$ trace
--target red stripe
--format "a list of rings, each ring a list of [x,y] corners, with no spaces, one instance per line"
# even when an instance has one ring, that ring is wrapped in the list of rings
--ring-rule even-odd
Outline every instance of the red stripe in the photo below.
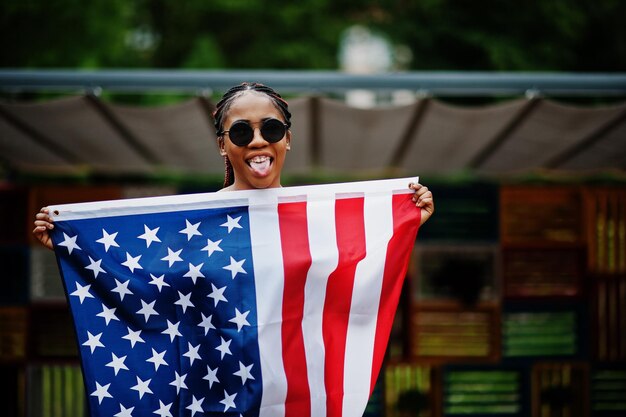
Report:
[[[311,403],[303,335],[301,324],[303,317],[305,283],[308,271],[311,265],[311,258],[308,237],[306,210],[306,203],[282,203],[278,205],[279,226],[280,230],[284,269],[284,288],[282,318],[282,346],[283,362],[287,383],[287,393],[285,405],[285,417],[309,417],[311,412]]]
[[[322,331],[325,349],[325,384],[327,396],[327,417],[340,417],[342,413],[344,370],[344,361],[347,332],[355,274],[357,265],[365,256],[365,234],[363,212],[364,202],[363,197],[337,200],[335,206],[335,217],[338,252],[338,266],[330,275],[328,280],[323,315]]]
[[[412,201],[412,194],[393,195],[392,205],[393,209],[393,235],[388,245],[379,308],[375,339],[370,394],[373,390],[384,358],[391,329],[408,266],[410,256],[413,248],[420,222],[421,212]]]

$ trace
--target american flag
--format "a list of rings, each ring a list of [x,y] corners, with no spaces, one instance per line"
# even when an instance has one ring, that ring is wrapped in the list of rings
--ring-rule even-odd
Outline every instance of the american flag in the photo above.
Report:
[[[272,189],[172,196],[50,206],[56,223],[52,236],[74,322],[89,405],[92,417],[187,416],[362,416],[381,366],[402,285],[419,224],[420,212],[411,200],[410,178]]]

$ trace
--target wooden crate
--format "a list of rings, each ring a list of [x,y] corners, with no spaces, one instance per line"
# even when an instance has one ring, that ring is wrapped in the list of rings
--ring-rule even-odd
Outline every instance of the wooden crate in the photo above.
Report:
[[[471,308],[467,308],[460,303],[448,302],[423,302],[413,306],[412,312],[410,333],[410,347],[411,359],[419,362],[432,363],[459,362],[493,362],[499,360],[500,350],[499,305],[495,303],[481,303]]]
[[[538,245],[545,244],[583,245],[585,237],[583,223],[582,196],[580,188],[575,186],[502,186],[500,192],[500,240],[503,245],[516,244]]]
[[[594,351],[596,360],[613,362],[620,361],[626,361],[626,274],[622,275],[593,275],[592,279],[594,284],[592,304],[594,322],[592,326],[595,334],[591,334],[595,347]]]
[[[591,415],[595,417],[622,417],[626,415],[626,395],[623,394],[626,392],[626,364],[619,367],[601,367],[593,369],[591,377]]]
[[[30,298],[32,302],[46,302],[50,301],[66,303],[66,295],[54,252],[47,249],[42,246],[38,247],[31,247],[30,258]]]
[[[24,307],[20,306],[10,307],[0,307],[0,362],[18,362],[24,360],[27,355],[27,340],[28,310]]]
[[[626,187],[600,188],[584,188],[583,194],[585,204],[586,222],[588,241],[588,269],[593,272],[604,274],[626,274]]]
[[[26,303],[28,299],[29,267],[29,247],[24,244],[0,244],[0,264],[2,267],[0,270],[0,280],[2,283],[2,290],[0,290],[0,305],[20,305]]]
[[[24,226],[30,218],[28,216],[28,189],[24,187],[16,186],[5,184],[0,184],[0,219],[2,219],[2,227],[0,227],[0,244],[25,244],[29,241],[29,237],[32,227],[28,231]]]
[[[573,309],[549,310],[529,305],[526,310],[506,311],[502,313],[502,354],[505,359],[540,357],[573,357],[581,354],[581,336],[579,332],[580,317],[577,311]]]
[[[86,396],[81,368],[77,363],[44,363],[29,366],[27,370],[27,416],[69,417],[88,417]]]
[[[491,244],[478,244],[419,244],[415,246],[414,256],[416,273],[412,276],[411,285],[413,302],[418,302],[424,300],[456,300],[470,306],[481,301],[495,301],[499,295],[500,256],[498,246]]]
[[[69,309],[67,305],[53,303],[55,304],[38,304],[30,306],[30,314],[31,320],[29,328],[30,352],[30,356],[35,359],[53,359],[58,358],[62,359],[75,358],[78,356],[77,340],[75,334],[72,318]]]
[[[504,248],[502,252],[502,264],[503,292],[504,296],[509,298],[530,297],[576,297],[582,295],[585,272],[585,248],[563,248],[559,247],[533,248],[518,248]]]
[[[526,399],[524,395],[525,376],[521,369],[506,367],[464,367],[445,367],[443,374],[443,416],[485,416],[489,415],[498,416],[526,416]]]
[[[549,362],[547,363],[537,363],[533,366],[531,379],[532,415],[540,417],[562,416],[579,417],[589,417],[589,367],[587,363],[567,363]]]
[[[477,241],[495,242],[498,238],[498,187],[491,184],[474,184],[457,186],[433,184],[429,186],[435,196],[436,206],[436,214],[420,229],[418,241],[450,241],[454,242]]]
[[[398,363],[388,363],[384,370],[384,391],[385,417],[402,417],[407,415],[411,415],[419,417],[434,417],[439,415],[436,405],[435,394],[437,390],[435,386],[434,369],[430,366],[404,362]]]

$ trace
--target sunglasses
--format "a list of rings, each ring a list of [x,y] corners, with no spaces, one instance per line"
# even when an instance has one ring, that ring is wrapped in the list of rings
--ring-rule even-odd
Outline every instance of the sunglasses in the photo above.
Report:
[[[246,146],[253,140],[254,134],[254,130],[249,122],[240,120],[232,124],[229,130],[218,132],[218,136],[228,133],[231,141],[236,145],[241,147]],[[261,135],[268,143],[276,143],[283,139],[289,126],[281,121],[277,119],[270,118],[263,121],[260,130]]]

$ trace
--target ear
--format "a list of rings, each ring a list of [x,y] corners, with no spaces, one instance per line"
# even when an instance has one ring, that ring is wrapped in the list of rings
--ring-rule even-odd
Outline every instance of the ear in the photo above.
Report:
[[[291,147],[290,145],[291,139],[291,132],[292,131],[288,130],[286,136],[285,141],[286,139],[286,150],[289,151]]]
[[[222,156],[226,156],[225,143],[223,136],[217,138],[217,141],[221,157]]]

